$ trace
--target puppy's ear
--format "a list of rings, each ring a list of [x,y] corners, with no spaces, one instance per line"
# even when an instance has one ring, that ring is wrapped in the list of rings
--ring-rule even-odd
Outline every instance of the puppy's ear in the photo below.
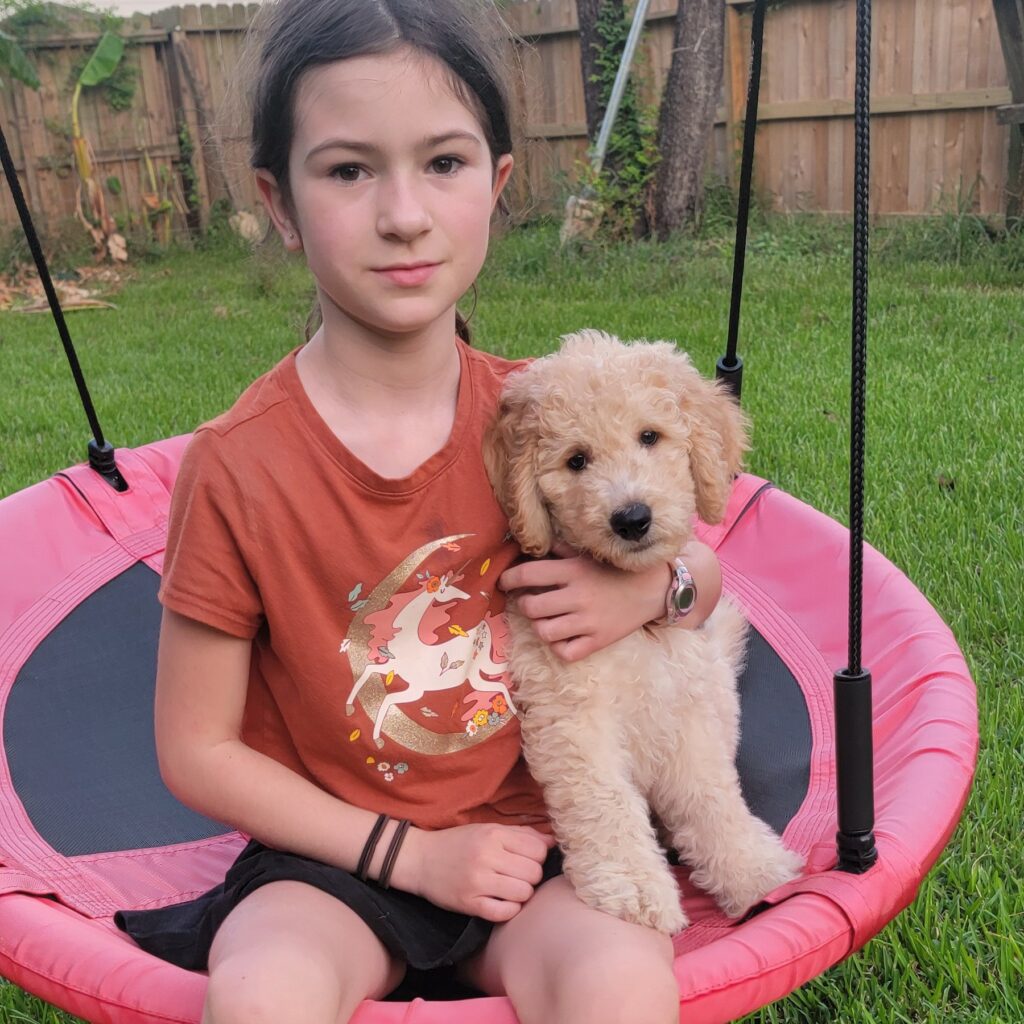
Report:
[[[485,431],[483,439],[483,460],[496,497],[509,520],[511,530],[525,553],[536,556],[548,554],[554,542],[552,526],[536,482],[536,442],[538,426],[526,383],[519,372],[507,381],[500,400],[496,417]]]
[[[682,411],[690,418],[692,445],[690,455],[691,469],[695,484],[697,512],[703,521],[712,524],[720,522],[725,514],[734,476],[741,470],[744,452],[749,449],[747,420],[737,401],[721,382],[704,378],[690,366],[681,398]]]

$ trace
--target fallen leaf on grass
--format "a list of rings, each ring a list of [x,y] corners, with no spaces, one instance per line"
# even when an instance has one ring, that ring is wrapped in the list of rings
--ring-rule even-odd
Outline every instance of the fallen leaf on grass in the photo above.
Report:
[[[95,308],[118,309],[116,305],[102,300],[91,298],[77,298],[66,301],[61,298],[61,307],[64,311],[68,311]],[[26,306],[12,307],[10,311],[20,313],[45,313],[51,311],[47,299],[43,299]]]
[[[99,294],[116,288],[133,276],[122,269],[109,266],[85,266],[73,270],[57,271],[53,274],[56,292],[63,308],[67,310],[94,308],[117,308],[116,306],[99,298]],[[13,272],[0,276],[0,309],[28,313],[46,312],[49,308],[41,282],[34,267],[22,265]]]

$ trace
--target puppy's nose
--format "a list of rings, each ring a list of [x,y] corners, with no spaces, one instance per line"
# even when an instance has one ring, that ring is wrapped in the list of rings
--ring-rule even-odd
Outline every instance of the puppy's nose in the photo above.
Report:
[[[610,518],[610,525],[616,534],[626,540],[633,541],[638,540],[645,535],[651,524],[651,509],[644,503],[635,503],[619,509],[614,512]]]

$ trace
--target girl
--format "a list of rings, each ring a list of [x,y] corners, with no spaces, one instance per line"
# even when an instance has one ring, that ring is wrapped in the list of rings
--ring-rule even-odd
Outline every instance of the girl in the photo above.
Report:
[[[252,87],[252,164],[270,217],[287,250],[303,254],[314,279],[321,322],[312,337],[251,386],[228,412],[198,430],[186,453],[175,489],[161,592],[164,607],[156,695],[157,744],[163,780],[182,802],[253,837],[219,886],[188,904],[117,914],[116,922],[145,948],[186,968],[210,970],[203,1024],[346,1022],[363,999],[384,997],[411,971],[454,965],[458,978],[488,994],[508,994],[523,1024],[619,1021],[666,1024],[679,1018],[670,939],[585,907],[562,875],[538,788],[521,763],[514,695],[505,688],[503,591],[517,593],[538,634],[568,660],[580,658],[663,616],[671,569],[626,575],[560,549],[560,558],[520,565],[481,464],[480,439],[511,363],[475,351],[455,304],[475,280],[486,255],[490,218],[513,169],[506,92],[480,0],[279,0],[260,12]],[[698,605],[680,628],[699,625],[717,602],[721,578],[712,552],[697,544],[683,553],[698,584]]]

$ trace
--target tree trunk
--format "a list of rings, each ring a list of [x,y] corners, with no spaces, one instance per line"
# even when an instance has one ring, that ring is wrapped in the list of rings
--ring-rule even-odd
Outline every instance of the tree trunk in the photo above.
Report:
[[[599,92],[599,83],[592,80],[597,70],[596,56],[602,44],[597,31],[597,18],[601,0],[577,0],[577,8],[579,27],[581,67],[588,139],[596,140],[602,114]]]
[[[590,80],[598,75],[598,54],[607,47],[607,42],[598,31],[598,18],[603,2],[611,2],[621,13],[623,5],[622,0],[577,0],[577,11],[579,28],[581,63],[588,137],[592,144],[596,142],[605,108],[600,93],[601,89],[600,82]]]
[[[596,145],[631,22],[632,10],[627,14],[625,0],[576,0],[587,129],[590,146]],[[624,169],[633,159],[639,139],[638,105],[634,81],[630,78],[627,82],[618,111],[614,131],[604,158],[602,177],[613,189],[620,180]],[[635,200],[614,202],[605,211],[605,226],[611,221],[624,226],[617,229],[626,231],[634,238],[647,237],[650,233],[649,220],[644,209],[637,209]],[[645,204],[650,205],[650,186]],[[614,31],[609,31],[609,23],[616,25]]]
[[[675,26],[672,59],[661,102],[658,139],[662,159],[658,167],[654,193],[654,227],[658,241],[665,241],[673,232],[696,224],[701,213],[703,196],[703,176],[707,149],[720,96],[723,66],[725,10],[724,0],[680,0]]]

